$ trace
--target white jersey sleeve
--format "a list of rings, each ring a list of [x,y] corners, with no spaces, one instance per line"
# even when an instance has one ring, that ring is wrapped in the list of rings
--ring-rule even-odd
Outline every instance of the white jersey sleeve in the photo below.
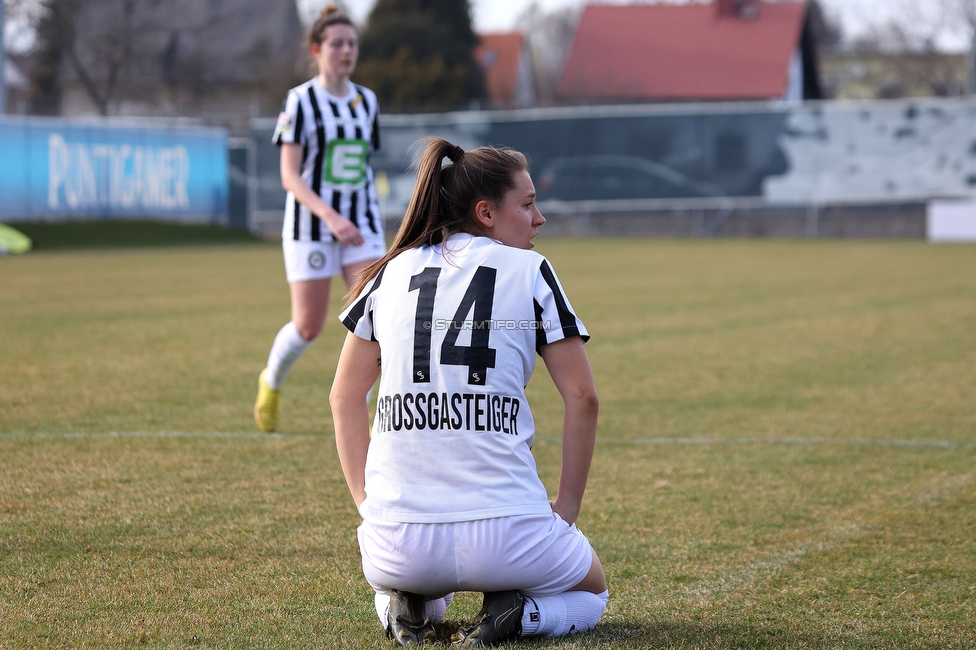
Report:
[[[277,145],[286,144],[304,144],[305,135],[303,110],[298,92],[294,88],[288,92],[283,104],[282,110],[279,115],[273,137],[273,143]]]
[[[543,257],[534,289],[534,303],[536,314],[537,329],[536,350],[547,344],[574,336],[580,336],[584,342],[590,338],[583,323],[578,317],[572,307],[559,281],[547,260]]]
[[[375,299],[375,292],[380,287],[386,267],[385,265],[365,286],[359,297],[339,315],[340,320],[347,329],[360,338],[376,342],[373,325],[373,306]]]

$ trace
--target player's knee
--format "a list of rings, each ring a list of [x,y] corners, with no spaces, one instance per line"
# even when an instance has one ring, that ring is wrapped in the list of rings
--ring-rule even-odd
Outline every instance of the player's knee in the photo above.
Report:
[[[592,555],[591,567],[583,580],[574,587],[572,591],[585,591],[596,594],[604,593],[608,588],[605,573],[599,558],[595,551],[591,551]]]
[[[299,322],[295,324],[296,332],[306,341],[310,343],[316,339],[322,328],[323,323]]]

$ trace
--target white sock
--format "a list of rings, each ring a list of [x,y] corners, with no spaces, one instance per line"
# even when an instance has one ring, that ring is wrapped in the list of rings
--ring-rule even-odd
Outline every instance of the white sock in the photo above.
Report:
[[[595,626],[604,613],[609,593],[605,591],[599,594],[583,591],[574,591],[550,596],[526,597],[525,608],[522,620],[522,636],[533,636],[557,637],[589,630]]]
[[[293,323],[289,322],[281,328],[276,336],[268,358],[266,380],[271,389],[279,390],[292,367],[314,341],[306,341],[297,331]]]
[[[425,615],[436,623],[440,622],[444,619],[447,610],[453,600],[454,594],[452,593],[444,597],[425,601]]]
[[[454,597],[454,593],[450,593],[444,597],[425,601],[425,615],[434,622],[439,622],[443,620],[447,610]],[[387,594],[376,593],[374,597],[374,605],[381,624],[385,629],[388,623],[387,618],[390,601],[390,596]]]
[[[391,598],[389,594],[375,593],[374,600],[375,609],[384,630],[388,624],[387,617]]]

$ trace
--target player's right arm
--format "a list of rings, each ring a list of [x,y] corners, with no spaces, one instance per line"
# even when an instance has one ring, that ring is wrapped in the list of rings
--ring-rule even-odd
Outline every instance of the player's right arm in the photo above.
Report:
[[[363,243],[362,235],[356,226],[323,201],[301,177],[302,155],[302,145],[295,143],[281,143],[280,148],[280,173],[284,189],[292,192],[298,202],[307,207],[315,215],[324,221],[330,231],[341,244],[351,246],[357,246]]]
[[[348,488],[358,508],[366,497],[365,488],[365,468],[369,439],[369,418],[367,402],[367,394],[380,374],[380,348],[377,342],[363,339],[350,332],[347,336],[341,352],[330,397],[330,401],[333,417],[338,455]]]
[[[599,405],[599,401],[590,365],[581,336],[572,336],[540,347],[539,352],[564,402],[564,415],[562,445],[562,460],[557,495],[552,504],[553,510],[567,523],[574,523],[579,516],[595,445]]]

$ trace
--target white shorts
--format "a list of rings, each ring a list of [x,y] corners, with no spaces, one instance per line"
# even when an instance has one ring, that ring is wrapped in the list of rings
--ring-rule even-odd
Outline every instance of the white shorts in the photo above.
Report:
[[[517,589],[530,596],[554,595],[568,591],[581,582],[590,570],[593,554],[589,541],[574,525],[569,525],[554,513],[550,515],[528,515],[450,523],[361,523],[358,533],[365,577],[376,592],[385,594],[394,588],[435,598],[457,591],[499,591]]]
[[[285,267],[287,280],[291,282],[329,278],[341,274],[344,267],[360,262],[379,259],[386,251],[385,239],[382,234],[362,231],[364,243],[359,246],[344,246],[337,242],[329,241],[297,241],[289,239],[282,240]]]

